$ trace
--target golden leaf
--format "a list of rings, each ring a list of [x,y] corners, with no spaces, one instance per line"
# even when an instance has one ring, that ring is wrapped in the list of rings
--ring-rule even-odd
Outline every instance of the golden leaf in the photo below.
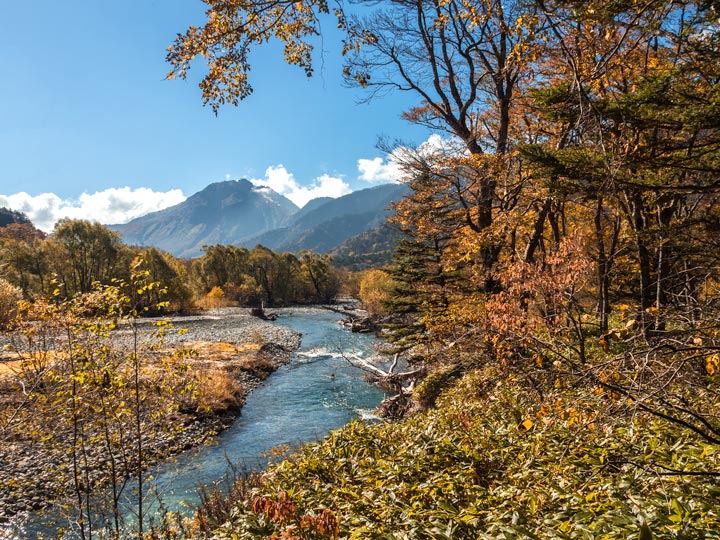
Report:
[[[720,366],[720,355],[716,354],[712,354],[706,358],[706,363],[705,368],[708,375],[713,376],[717,371]]]

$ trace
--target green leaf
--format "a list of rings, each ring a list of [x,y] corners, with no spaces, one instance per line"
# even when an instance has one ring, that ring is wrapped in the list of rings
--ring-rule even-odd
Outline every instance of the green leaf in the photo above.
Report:
[[[639,540],[652,540],[655,538],[654,537],[647,523],[643,522],[640,526],[640,531]]]

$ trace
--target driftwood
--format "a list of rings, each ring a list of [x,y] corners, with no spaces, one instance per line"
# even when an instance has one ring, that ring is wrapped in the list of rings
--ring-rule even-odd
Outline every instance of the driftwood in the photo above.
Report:
[[[417,368],[412,370],[395,373],[394,371],[398,363],[398,353],[394,357],[393,362],[387,371],[383,370],[367,360],[354,355],[348,355],[344,354],[343,358],[350,364],[361,369],[370,375],[374,381],[390,388],[398,392],[404,393],[411,392],[418,378],[424,374],[425,368]],[[406,381],[410,383],[405,385]]]
[[[270,321],[275,321],[277,318],[277,314],[273,313],[267,314],[264,309],[264,305],[260,304],[262,306],[258,307],[251,308],[250,313],[252,316],[257,317],[263,320]]]
[[[407,417],[417,410],[416,405],[412,398],[412,389],[403,390],[399,393],[391,397],[384,399],[379,405],[377,410],[380,417],[392,420],[398,420]]]
[[[383,400],[378,407],[378,411],[381,417],[388,419],[400,419],[414,413],[418,406],[413,399],[413,392],[416,382],[425,372],[425,368],[420,368],[394,373],[398,363],[398,354],[396,354],[390,368],[386,371],[366,360],[353,355],[343,355],[346,361],[352,365],[361,369],[367,373],[371,381],[395,394]]]
[[[351,316],[347,319],[343,320],[341,324],[354,333],[368,333],[377,331],[378,327],[371,317],[362,317],[356,318]]]

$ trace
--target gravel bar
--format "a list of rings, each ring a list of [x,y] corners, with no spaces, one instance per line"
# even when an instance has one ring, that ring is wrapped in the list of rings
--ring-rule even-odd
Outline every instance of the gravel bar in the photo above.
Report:
[[[290,361],[292,354],[300,347],[301,335],[279,323],[267,321],[251,316],[247,308],[223,308],[196,315],[171,318],[174,328],[168,331],[164,339],[167,347],[182,347],[184,343],[201,342],[220,342],[238,345],[249,342],[265,344],[260,351],[271,359],[277,367]],[[19,513],[38,510],[45,507],[67,490],[67,486],[60,485],[52,472],[67,458],[56,451],[45,451],[41,448],[28,447],[28,442],[3,441],[0,437],[0,523]],[[226,417],[196,420],[177,433],[146,443],[149,455],[157,451],[169,457],[202,444],[219,431],[229,426],[239,412],[231,418]],[[7,334],[0,334],[0,360],[14,359],[6,350],[3,356],[3,347],[8,344],[18,345],[18,340]],[[152,319],[142,319],[139,326],[141,338],[153,330]],[[251,377],[241,381],[248,393],[262,383],[261,379]],[[129,331],[121,328],[116,331],[120,337],[129,335]],[[318,308],[296,308],[304,311]]]

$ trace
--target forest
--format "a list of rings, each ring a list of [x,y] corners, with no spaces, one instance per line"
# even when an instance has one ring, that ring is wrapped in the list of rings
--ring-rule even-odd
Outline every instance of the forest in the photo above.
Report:
[[[222,245],[206,246],[204,256],[194,259],[178,259],[155,248],[140,248],[124,244],[117,233],[100,224],[81,220],[61,220],[49,236],[35,228],[25,216],[17,213],[10,220],[11,211],[0,209],[7,218],[8,223],[0,228],[0,287],[6,297],[32,301],[36,299],[54,297],[64,300],[93,292],[98,288],[122,281],[129,283],[133,269],[146,271],[150,281],[160,283],[164,286],[146,294],[141,303],[143,308],[163,304],[163,313],[186,313],[198,308],[218,307],[222,305],[271,306],[311,303],[329,303],[339,291],[343,273],[335,268],[329,256],[308,250],[295,255],[288,253],[277,253],[262,246],[249,249]],[[10,302],[4,301],[0,310],[0,319],[9,317]]]
[[[283,42],[285,60],[313,75],[313,41],[327,19],[344,31],[345,78],[380,100],[386,91],[411,92],[419,103],[403,117],[444,135],[442,145],[388,148],[402,163],[411,194],[396,205],[392,225],[402,233],[391,267],[375,270],[360,290],[368,308],[387,318],[382,332],[392,355],[407,362],[411,376],[388,375],[383,382],[396,394],[386,412],[394,420],[371,424],[356,422],[274,464],[261,476],[239,477],[230,493],[208,492],[193,520],[167,527],[164,538],[409,539],[507,538],[600,539],[720,539],[720,88],[719,5],[714,1],[515,0],[398,0],[361,5],[314,0],[208,0],[207,20],[181,34],[167,52],[172,78],[186,78],[196,56],[209,66],[201,85],[204,102],[216,111],[251,94],[250,51],[274,38]],[[330,294],[329,261],[317,254],[288,255],[216,246],[189,267],[149,249],[143,260],[180,304],[184,293],[171,280],[184,272],[197,290],[283,303]],[[26,295],[58,292],[69,298],[117,270],[139,255],[121,247],[111,233],[98,234],[92,248],[104,256],[84,258],[69,221],[58,226],[50,239],[28,239],[22,224],[6,253],[8,279]]]
[[[374,294],[379,310],[397,315],[385,331],[395,350],[424,375],[413,381],[392,381],[398,394],[395,412],[410,419],[377,426],[355,424],[273,468],[217,521],[223,538],[717,538],[720,530],[719,410],[718,269],[720,122],[718,4],[712,1],[402,0],[360,5],[321,1],[218,2],[210,2],[206,21],[180,35],[168,52],[172,77],[186,78],[193,58],[202,56],[209,69],[200,85],[204,102],[216,111],[252,93],[251,50],[274,38],[284,43],[284,59],[313,75],[313,38],[332,17],[344,32],[345,82],[366,88],[368,99],[381,99],[387,91],[406,92],[417,97],[417,106],[403,113],[407,120],[445,135],[441,145],[387,147],[402,164],[411,194],[398,204],[393,222],[405,235]]]

